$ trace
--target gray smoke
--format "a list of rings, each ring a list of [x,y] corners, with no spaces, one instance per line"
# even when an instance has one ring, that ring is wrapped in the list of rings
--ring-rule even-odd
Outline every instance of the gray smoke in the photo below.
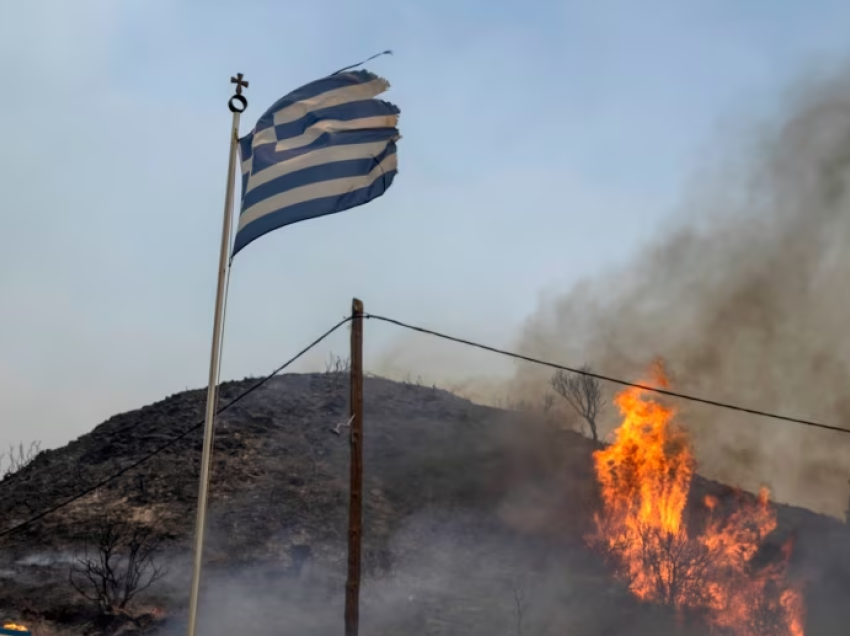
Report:
[[[394,536],[391,548],[395,559],[391,570],[378,576],[364,575],[360,606],[361,633],[377,636],[422,633],[485,635],[500,634],[560,634],[566,628],[591,636],[622,631],[625,622],[635,628],[628,599],[604,576],[599,580],[587,574],[587,565],[579,554],[539,549],[497,529],[473,513],[429,511],[410,517]],[[298,577],[281,576],[280,568],[271,564],[207,573],[199,626],[200,633],[216,636],[247,632],[305,636],[331,636],[342,633],[344,608],[344,563],[315,565]],[[173,622],[161,636],[177,636],[185,632],[185,623]],[[179,582],[172,580],[174,597],[184,595],[188,570]],[[669,634],[658,629],[640,633]],[[577,570],[585,573],[584,579],[573,574]]]
[[[850,161],[850,73],[846,72],[794,97],[793,105],[767,135],[744,148],[734,144],[735,157],[721,175],[690,193],[681,215],[688,220],[670,228],[623,270],[579,284],[566,295],[542,303],[524,326],[519,342],[522,352],[575,365],[586,362],[602,373],[638,380],[655,356],[663,357],[671,371],[674,390],[850,428],[850,201],[847,190]],[[681,419],[694,433],[702,474],[751,489],[763,484],[771,488],[775,498],[837,515],[844,515],[850,471],[850,436],[681,402]],[[522,367],[517,371],[515,386],[540,387],[548,376],[547,370]],[[617,419],[611,407],[607,414],[609,431]]]

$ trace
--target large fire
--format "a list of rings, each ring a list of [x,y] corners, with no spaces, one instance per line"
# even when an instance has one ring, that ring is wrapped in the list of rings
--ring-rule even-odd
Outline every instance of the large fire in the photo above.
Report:
[[[624,418],[611,445],[595,453],[595,466],[603,503],[589,541],[607,554],[620,577],[638,598],[670,607],[681,615],[700,616],[720,633],[735,636],[804,636],[802,592],[785,581],[791,545],[784,546],[781,558],[758,568],[753,561],[764,539],[777,526],[766,489],[761,491],[755,503],[741,501],[731,513],[721,513],[718,500],[706,497],[702,515],[685,515],[691,483],[697,463],[686,431],[674,422],[675,411],[644,390],[631,388],[619,393],[614,400]],[[660,364],[654,370],[651,385],[661,387],[669,386]]]
[[[3,629],[12,631],[29,632],[28,628],[18,624],[12,623],[7,623],[2,625]]]

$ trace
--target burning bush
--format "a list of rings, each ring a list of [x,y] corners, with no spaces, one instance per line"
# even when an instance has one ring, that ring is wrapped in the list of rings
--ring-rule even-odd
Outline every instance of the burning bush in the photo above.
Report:
[[[704,503],[705,521],[699,524],[684,515],[696,464],[686,430],[674,423],[675,410],[659,402],[643,390],[631,388],[620,393],[614,401],[624,417],[612,445],[595,453],[595,467],[602,498],[602,509],[595,519],[595,529],[589,538],[591,544],[603,550],[617,572],[639,599],[669,606],[675,611],[701,614],[721,633],[737,636],[803,636],[803,606],[801,592],[785,581],[790,545],[783,550],[783,558],[759,569],[753,562],[766,536],[776,528],[775,516],[769,505],[768,490],[762,489],[755,503],[740,502],[731,514],[719,514],[717,501],[708,497]],[[660,387],[669,386],[661,365],[657,365],[651,384]]]

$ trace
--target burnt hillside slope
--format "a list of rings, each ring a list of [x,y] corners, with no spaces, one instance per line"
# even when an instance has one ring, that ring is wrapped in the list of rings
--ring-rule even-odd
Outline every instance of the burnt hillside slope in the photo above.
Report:
[[[365,383],[365,564],[364,621],[376,630],[416,629],[418,633],[515,633],[518,585],[524,589],[526,633],[556,633],[569,625],[583,634],[605,634],[636,624],[657,634],[667,619],[638,606],[611,578],[598,558],[584,549],[582,538],[597,503],[591,456],[593,443],[540,414],[505,411],[477,405],[442,390],[370,377]],[[290,607],[280,597],[303,599],[304,589],[318,585],[307,599],[314,603],[327,590],[331,604],[337,603],[345,564],[348,463],[347,431],[332,432],[347,419],[347,376],[335,373],[280,376],[222,414],[216,433],[208,542],[208,598],[240,623]],[[67,584],[67,565],[102,512],[109,511],[150,521],[165,540],[174,572],[166,590],[152,590],[154,600],[174,616],[185,602],[185,582],[197,492],[202,431],[198,429],[139,468],[19,532],[0,539],[0,611],[13,612],[26,597],[30,611],[44,613],[74,601]],[[63,448],[43,452],[24,471],[0,483],[0,517],[7,528],[67,499],[184,432],[202,419],[205,391],[196,389],[112,418]],[[796,537],[794,571],[808,581],[809,635],[846,634],[843,599],[850,593],[850,549],[844,524],[800,509],[780,506],[775,545],[791,534]],[[296,624],[303,634],[324,634],[329,627],[317,617],[330,614],[334,626],[341,611],[316,611]],[[314,579],[292,579],[293,555],[308,553]],[[708,491],[727,499],[735,494],[728,487],[698,479],[693,494],[696,500]],[[248,380],[222,386],[222,403],[234,397],[253,383]],[[272,581],[275,595],[262,603]]]
[[[284,541],[281,529],[314,523],[318,542],[343,536],[347,517],[348,435],[344,425],[347,419],[347,375],[309,374],[277,377],[218,417],[211,488],[212,531],[228,535],[228,548],[265,556],[255,538],[266,533]],[[443,507],[481,507],[498,500],[507,476],[503,471],[512,461],[507,443],[518,422],[517,415],[477,405],[438,389],[368,377],[366,384],[365,476],[366,512],[371,536],[382,536],[386,523],[433,504]],[[115,416],[61,449],[41,452],[32,464],[0,485],[0,515],[10,527],[85,490],[195,425],[203,416],[205,390],[177,394],[145,408]],[[202,434],[200,428],[126,475],[6,539],[4,548],[64,549],[70,527],[84,527],[92,512],[119,505],[125,510],[151,511],[177,546],[183,544],[193,529]],[[222,385],[221,404],[250,387],[252,380]],[[567,434],[573,443],[586,447],[584,438]],[[250,516],[251,527],[238,523],[242,514]]]

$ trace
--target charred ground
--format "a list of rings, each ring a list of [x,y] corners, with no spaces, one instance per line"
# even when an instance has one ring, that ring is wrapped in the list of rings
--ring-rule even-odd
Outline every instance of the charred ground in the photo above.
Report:
[[[436,388],[372,377],[366,379],[364,591],[363,620],[368,633],[491,634],[541,634],[676,633],[675,621],[662,611],[638,605],[612,578],[600,558],[586,550],[582,539],[598,503],[591,457],[595,444],[584,437],[563,429],[553,416],[531,411],[507,411],[480,406]],[[338,633],[341,617],[339,599],[345,568],[348,461],[347,430],[333,431],[347,420],[347,376],[336,373],[279,376],[226,411],[218,420],[212,481],[206,598],[210,629],[223,634],[237,624],[304,634]],[[178,616],[186,601],[189,549],[194,520],[202,432],[197,430],[125,476],[0,541],[0,610],[13,620],[75,622],[86,617],[67,582],[68,565],[103,511],[152,523],[160,534],[172,575],[142,600],[165,611],[170,620],[150,623],[163,630],[180,630]],[[205,391],[180,393],[139,410],[115,416],[63,448],[40,453],[26,469],[0,483],[0,515],[5,529],[64,501],[128,465],[196,424],[202,418]],[[845,634],[850,615],[844,601],[850,594],[850,536],[844,523],[797,508],[778,506],[779,527],[764,552],[764,560],[790,535],[796,538],[793,573],[807,581],[808,635]],[[710,491],[727,502],[742,494],[720,484],[698,479],[692,492],[694,502]],[[222,404],[242,392],[253,383],[248,380],[223,385]]]

